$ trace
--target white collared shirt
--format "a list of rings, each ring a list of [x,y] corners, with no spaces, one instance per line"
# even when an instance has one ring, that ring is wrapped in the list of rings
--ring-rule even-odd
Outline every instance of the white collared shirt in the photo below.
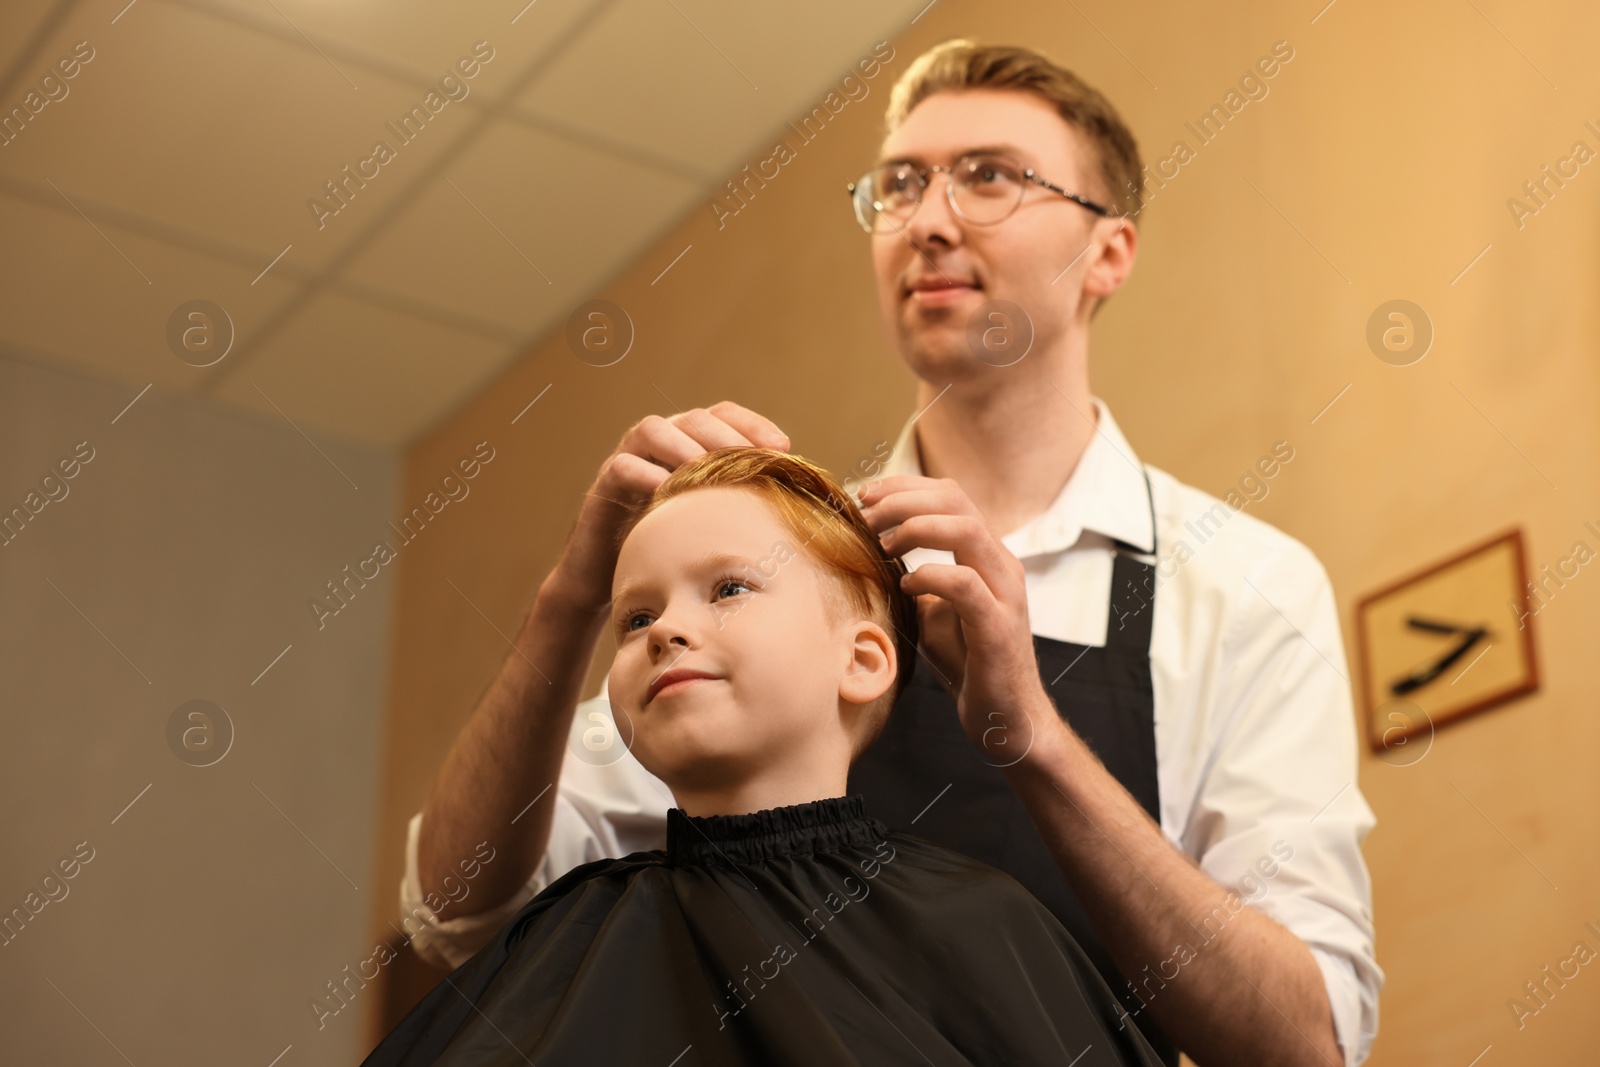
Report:
[[[1149,496],[1140,463],[1103,402],[1096,398],[1097,430],[1054,503],[1001,540],[1025,565],[1031,629],[1035,635],[1090,646],[1105,644],[1115,538],[1149,552],[1151,497],[1159,534],[1151,657],[1161,829],[1208,874],[1304,940],[1322,971],[1347,1067],[1364,1062],[1376,1032],[1378,992],[1385,978],[1374,956],[1370,881],[1360,845],[1376,821],[1357,784],[1357,750],[1351,691],[1333,589],[1321,564],[1306,546],[1262,521],[1151,467]],[[671,791],[629,754],[604,767],[580,759],[582,733],[610,714],[605,685],[598,696],[579,705],[561,775],[548,851],[521,892],[490,911],[438,922],[423,900],[416,861],[421,812],[409,821],[401,912],[422,925],[411,944],[429,962],[456,968],[484,945],[507,920],[555,877],[584,862],[663,847]],[[912,419],[907,421],[879,476],[921,473]],[[907,567],[954,560],[949,551],[916,548],[905,555]],[[1152,961],[1152,974],[1180,966],[1178,960]]]

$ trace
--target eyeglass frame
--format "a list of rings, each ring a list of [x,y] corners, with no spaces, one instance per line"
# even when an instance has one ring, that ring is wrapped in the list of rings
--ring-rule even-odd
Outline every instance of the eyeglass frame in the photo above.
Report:
[[[930,184],[930,175],[941,172],[949,175],[946,185],[946,197],[955,216],[974,225],[997,225],[1012,216],[1021,205],[1023,197],[1019,195],[1016,202],[1007,214],[991,222],[982,222],[968,218],[956,204],[954,179],[957,167],[969,159],[987,157],[998,159],[1017,167],[1023,178],[1052,191],[1104,218],[1117,216],[1107,207],[1065,189],[1041,177],[1030,167],[1024,167],[1015,159],[1002,153],[984,151],[963,153],[951,166],[935,165],[913,170],[920,184],[915,205],[906,217],[907,223],[923,201],[924,194]],[[854,205],[859,182],[846,182],[846,187]],[[877,164],[863,174],[859,180],[864,180],[886,164]],[[867,226],[862,228],[871,235],[881,232]],[[862,221],[856,212],[858,224]]]

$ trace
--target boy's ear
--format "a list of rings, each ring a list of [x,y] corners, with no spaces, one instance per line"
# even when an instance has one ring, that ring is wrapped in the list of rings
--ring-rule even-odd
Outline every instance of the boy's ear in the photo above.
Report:
[[[881,626],[869,620],[862,619],[856,624],[850,658],[840,683],[840,696],[849,703],[862,706],[872,703],[888,691],[896,680],[895,643]]]

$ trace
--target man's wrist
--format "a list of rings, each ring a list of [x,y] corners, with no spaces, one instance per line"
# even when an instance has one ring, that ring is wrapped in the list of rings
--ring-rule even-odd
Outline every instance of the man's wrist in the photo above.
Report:
[[[512,659],[534,662],[555,657],[559,662],[577,656],[585,665],[589,662],[599,637],[609,618],[609,600],[597,605],[552,576],[542,582],[513,644],[523,655]],[[556,663],[547,663],[540,675],[549,681],[546,672]]]
[[[610,606],[610,598],[600,599],[591,591],[584,591],[566,577],[558,568],[550,573],[541,584],[536,597],[536,607],[557,612],[589,622],[607,613]]]
[[[1070,748],[1077,739],[1070,726],[1065,720],[1047,693],[1042,688],[1027,702],[1028,720],[1031,730],[1031,735],[1025,756],[1017,762],[1013,770],[1025,774],[1045,774],[1053,779],[1060,777],[1053,772],[1059,769],[1070,756]]]

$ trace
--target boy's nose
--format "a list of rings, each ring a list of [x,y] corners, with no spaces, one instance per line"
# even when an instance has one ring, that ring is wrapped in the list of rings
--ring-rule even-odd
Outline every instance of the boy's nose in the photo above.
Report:
[[[652,652],[657,658],[679,655],[690,646],[690,632],[676,620],[670,612],[666,612],[652,625],[649,639]]]

